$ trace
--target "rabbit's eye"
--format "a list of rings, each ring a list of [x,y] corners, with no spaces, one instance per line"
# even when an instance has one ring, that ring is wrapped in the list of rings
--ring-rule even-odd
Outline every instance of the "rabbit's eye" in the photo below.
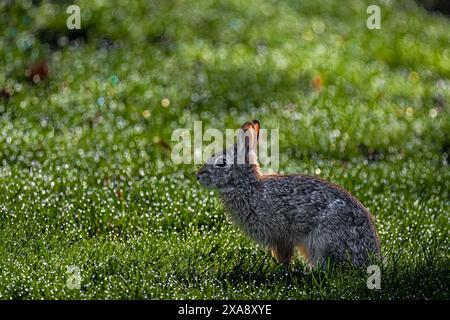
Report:
[[[217,167],[224,167],[228,165],[226,157],[220,157],[218,158],[217,158],[214,164]]]

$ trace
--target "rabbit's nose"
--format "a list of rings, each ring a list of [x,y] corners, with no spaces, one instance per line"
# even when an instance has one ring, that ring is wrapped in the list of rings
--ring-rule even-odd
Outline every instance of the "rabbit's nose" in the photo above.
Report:
[[[196,176],[197,180],[200,180],[200,178],[204,173],[204,167],[202,167],[197,171]]]

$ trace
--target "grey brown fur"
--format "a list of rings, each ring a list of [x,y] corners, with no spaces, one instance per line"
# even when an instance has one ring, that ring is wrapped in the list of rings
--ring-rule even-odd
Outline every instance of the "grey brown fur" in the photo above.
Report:
[[[270,249],[278,261],[288,265],[297,250],[313,266],[328,264],[339,264],[349,261],[356,266],[365,266],[370,255],[380,256],[380,243],[370,213],[356,198],[338,186],[317,178],[303,175],[264,175],[260,173],[258,164],[250,159],[255,155],[249,155],[249,143],[244,146],[246,154],[246,163],[237,165],[238,145],[210,158],[196,175],[202,185],[218,190],[221,199],[231,218],[247,235],[258,243]],[[255,138],[259,133],[259,122],[255,120],[243,125],[242,129],[247,132],[249,129]],[[223,159],[228,160],[226,165]]]

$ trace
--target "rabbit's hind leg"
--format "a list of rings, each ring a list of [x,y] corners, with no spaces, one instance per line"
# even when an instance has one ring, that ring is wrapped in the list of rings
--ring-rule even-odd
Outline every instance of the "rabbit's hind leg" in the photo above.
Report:
[[[320,266],[322,261],[324,260],[319,257],[315,256],[315,254],[314,253],[310,254],[306,245],[301,244],[296,246],[297,251],[299,254],[303,259],[306,264],[307,267],[310,271],[315,269],[319,266]]]
[[[281,240],[276,242],[274,246],[271,247],[271,251],[272,255],[276,258],[279,263],[283,263],[285,265],[289,265],[290,262],[292,258],[294,249],[292,242],[288,241],[281,241]]]
[[[320,230],[315,230],[309,234],[307,239],[305,242],[305,250],[308,254],[308,258],[307,261],[312,269],[316,269],[318,267],[322,267],[327,260],[327,254],[329,251],[329,239],[320,232]]]
[[[302,258],[307,262],[311,261],[310,260],[309,254],[306,246],[302,244],[300,244],[296,246],[297,251]]]

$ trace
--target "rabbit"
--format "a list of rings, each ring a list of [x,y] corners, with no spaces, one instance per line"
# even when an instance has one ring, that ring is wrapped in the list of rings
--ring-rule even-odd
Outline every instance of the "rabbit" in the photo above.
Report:
[[[311,267],[337,265],[349,262],[358,267],[366,266],[372,256],[380,257],[381,253],[380,242],[371,214],[356,198],[339,186],[315,177],[297,174],[289,175],[261,174],[255,150],[258,142],[260,123],[257,119],[242,124],[237,143],[224,151],[209,158],[196,174],[197,180],[205,187],[217,190],[220,198],[231,220],[246,234],[257,243],[269,249],[278,262],[288,266],[296,251],[304,258]]]

